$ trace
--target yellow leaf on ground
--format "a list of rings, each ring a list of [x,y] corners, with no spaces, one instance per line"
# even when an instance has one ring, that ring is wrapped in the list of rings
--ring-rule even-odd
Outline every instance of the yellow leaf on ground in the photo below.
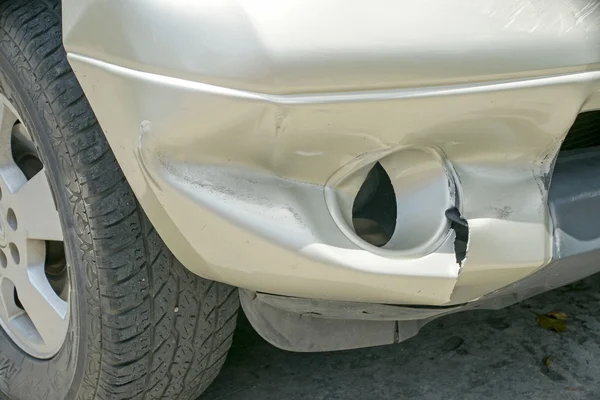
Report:
[[[551,312],[547,314],[545,314],[549,317],[564,321],[565,320],[567,319],[567,314],[566,314],[563,312]]]
[[[557,319],[546,315],[537,315],[536,320],[541,327],[548,330],[552,330],[559,333],[564,332],[568,329],[564,321],[564,320]]]

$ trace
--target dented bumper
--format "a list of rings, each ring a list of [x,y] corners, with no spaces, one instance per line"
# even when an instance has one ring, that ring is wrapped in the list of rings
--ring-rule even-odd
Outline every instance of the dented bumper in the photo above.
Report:
[[[314,2],[315,7],[335,7],[340,13],[319,12],[298,1],[268,2],[181,2],[174,5],[159,1],[102,2],[89,0],[65,0],[65,40],[68,57],[131,186],[164,240],[187,268],[199,275],[254,291],[306,298],[398,304],[453,305],[473,301],[519,281],[552,261],[555,235],[548,203],[549,183],[558,149],[579,111],[600,108],[600,47],[597,10],[572,12],[577,2],[548,5],[546,1],[512,1],[456,7],[455,1],[443,1],[436,14],[415,2],[376,1],[370,15],[337,1]],[[363,243],[354,234],[347,214],[366,174],[377,161],[395,173],[398,210],[411,225],[396,224],[397,240],[383,249]],[[446,209],[456,207],[469,226],[466,258],[457,264],[455,233],[445,216]],[[307,30],[306,21],[321,28]],[[414,230],[421,239],[412,244]],[[412,157],[418,166],[404,162]],[[409,173],[416,179],[402,181]]]
[[[275,295],[241,290],[240,297],[245,314],[258,332],[273,345],[287,350],[309,352],[338,350],[398,343],[416,335],[423,326],[439,317],[462,311],[480,309],[499,309],[541,293],[587,277],[600,271],[600,179],[600,147],[561,152],[558,158],[548,196],[549,206],[553,223],[553,260],[527,277],[471,302],[449,306],[430,307],[318,300]],[[600,115],[583,122],[600,128]]]

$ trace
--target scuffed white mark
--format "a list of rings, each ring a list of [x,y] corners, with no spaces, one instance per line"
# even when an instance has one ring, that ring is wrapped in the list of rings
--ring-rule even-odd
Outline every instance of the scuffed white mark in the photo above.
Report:
[[[594,1],[592,1],[584,7],[579,14],[580,15],[576,15],[577,19],[576,20],[576,25],[582,24],[587,18],[594,14],[595,11],[599,9],[600,5],[600,2]]]
[[[151,121],[147,120],[143,120],[140,125],[139,146],[140,150],[142,148],[142,144],[143,136],[146,135],[150,134],[152,130],[152,125]]]
[[[600,2],[593,0],[522,0],[516,1],[494,0],[476,0],[468,2],[462,2],[454,7],[461,7],[463,14],[483,15],[489,18],[490,24],[501,23],[504,28],[514,31],[560,35],[571,32],[574,28],[583,32],[596,31],[600,28],[598,21],[600,17]]]
[[[137,138],[138,142],[137,147],[134,148],[134,155],[138,161],[141,165],[145,165],[144,154],[144,147],[145,137],[149,136],[152,130],[152,126],[151,122],[147,120],[143,120],[140,125],[139,134]]]
[[[157,146],[156,139],[152,134],[152,122],[148,120],[143,120],[140,124],[137,146],[133,147],[134,158],[135,158],[141,170],[149,181],[153,184],[155,190],[162,191],[162,188],[160,184],[149,171],[153,169],[151,164],[153,159],[162,159],[163,154]]]
[[[215,165],[191,165],[160,160],[161,165],[170,183],[191,195],[199,202],[223,215],[231,217],[239,223],[250,226],[254,229],[271,238],[281,237],[281,232],[286,232],[290,240],[296,244],[313,240],[311,228],[306,225],[306,221],[298,214],[300,193],[311,192],[320,192],[320,186],[297,182],[293,186],[285,178],[245,170],[238,167],[230,167]]]
[[[518,8],[511,16],[509,20],[505,26],[503,27],[505,28],[509,28],[516,20],[519,16],[524,10],[527,6],[527,4],[525,4]]]
[[[147,120],[143,120],[140,125],[140,132],[141,134],[145,134],[150,133],[152,129],[152,125],[151,121]]]
[[[303,151],[299,150],[295,153],[302,156],[311,157],[323,155],[325,153],[322,151],[315,151],[317,152]]]

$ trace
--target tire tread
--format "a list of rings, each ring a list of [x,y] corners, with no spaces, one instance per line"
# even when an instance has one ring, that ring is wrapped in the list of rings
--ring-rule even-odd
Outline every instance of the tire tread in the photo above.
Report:
[[[125,179],[84,94],[68,63],[61,41],[60,5],[58,0],[7,0],[0,2],[0,37],[10,37],[21,51],[12,55],[13,63],[19,68],[29,70],[35,77],[28,91],[39,96],[38,103],[43,102],[46,122],[54,128],[50,133],[57,152],[65,153],[72,168],[72,180],[66,183],[75,215],[80,216],[81,226],[75,226],[81,241],[79,245],[85,257],[80,261],[83,267],[91,270],[86,275],[87,302],[91,319],[98,318],[101,325],[99,337],[92,335],[87,351],[91,353],[78,398],[119,399],[193,399],[205,390],[217,374],[230,347],[238,306],[236,289],[194,276],[179,263],[166,247],[148,220]]]

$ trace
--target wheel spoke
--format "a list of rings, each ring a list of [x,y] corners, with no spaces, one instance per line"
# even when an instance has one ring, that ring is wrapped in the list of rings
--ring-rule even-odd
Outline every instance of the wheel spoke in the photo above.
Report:
[[[0,93],[0,220],[1,224],[0,241],[0,326],[24,351],[37,358],[47,359],[57,354],[64,342],[69,326],[69,285],[67,272],[64,268],[63,233],[51,186],[48,180],[40,152],[29,131],[22,122],[17,111],[4,95]],[[50,281],[46,273],[52,276]]]
[[[18,119],[15,113],[9,105],[5,97],[0,93],[0,165],[8,165],[13,163],[11,151],[11,137],[13,128]]]
[[[19,225],[24,227],[26,236],[31,239],[62,241],[63,235],[58,212],[57,212],[51,190],[43,168],[41,171],[23,185],[15,194],[16,200],[12,203],[16,210],[19,221]]]
[[[19,299],[24,308],[46,345],[53,347],[60,343],[64,339],[64,335],[68,326],[68,304],[56,295],[45,277],[43,264],[39,266],[29,267],[25,276],[16,283]]]
[[[0,277],[0,318],[7,322],[9,321],[10,317],[14,315],[16,310],[16,306],[14,303],[14,286],[11,281],[5,278]]]

